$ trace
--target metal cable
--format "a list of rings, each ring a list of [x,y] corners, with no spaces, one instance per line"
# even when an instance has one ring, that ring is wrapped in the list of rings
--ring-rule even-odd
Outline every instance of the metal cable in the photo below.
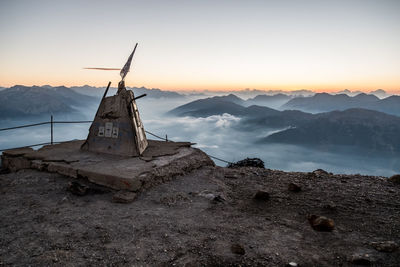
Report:
[[[15,129],[29,127],[37,126],[40,125],[49,124],[52,122],[43,122],[39,123],[26,125],[18,126],[13,127],[5,128],[0,129],[0,131],[10,130]]]
[[[54,124],[63,124],[78,123],[91,123],[94,121],[53,121]]]
[[[42,125],[54,123],[52,124],[60,124],[77,123],[90,123],[93,121],[56,121],[50,122],[50,121],[48,122],[44,122],[32,124],[17,126],[13,127],[5,128],[0,129],[0,131],[2,131],[16,129],[30,127]]]
[[[153,136],[162,140],[166,141],[166,138],[161,137],[157,135],[145,130],[145,132]]]
[[[209,157],[220,161],[223,162],[230,164],[235,164],[233,163],[219,158],[206,153]]]

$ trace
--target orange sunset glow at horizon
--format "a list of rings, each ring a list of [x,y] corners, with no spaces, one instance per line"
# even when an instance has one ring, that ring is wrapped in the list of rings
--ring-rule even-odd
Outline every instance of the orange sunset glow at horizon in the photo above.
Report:
[[[258,90],[262,91],[275,90],[289,91],[302,90],[309,90],[318,93],[323,92],[332,93],[344,90],[359,91],[367,93],[375,90],[382,89],[391,94],[400,94],[400,86],[393,86],[389,83],[375,83],[371,82],[364,86],[362,84],[350,83],[339,85],[341,84],[322,84],[324,83],[314,84],[310,83],[301,85],[280,83],[282,84],[250,84],[250,85],[243,83],[219,83],[215,81],[207,83],[207,81],[197,83],[197,84],[184,83],[179,81],[174,82],[168,81],[165,83],[151,79],[149,81],[143,80],[139,80],[132,71],[125,80],[128,87],[145,87],[150,89],[155,88],[163,90],[182,92],[204,91],[219,92],[230,92],[246,90]],[[18,82],[6,84],[1,84],[2,87],[11,87],[15,85],[32,86],[40,86],[49,85],[54,87],[61,86],[71,87],[88,85],[95,87],[105,87],[110,80],[112,83],[111,87],[116,87],[120,79],[118,70],[112,75],[104,75],[95,80],[84,79],[79,81],[72,81],[69,78],[69,82],[61,80],[40,80],[38,79],[34,81],[26,80],[21,80]]]

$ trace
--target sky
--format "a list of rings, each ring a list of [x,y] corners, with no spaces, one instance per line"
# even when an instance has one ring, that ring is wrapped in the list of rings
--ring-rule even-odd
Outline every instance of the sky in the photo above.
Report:
[[[316,91],[334,91],[346,89],[368,91],[380,88],[393,93],[400,93],[400,0],[348,0],[322,1],[318,0],[246,1],[224,0],[182,1],[148,1],[0,0],[0,86],[7,87],[17,84],[30,85],[56,85],[77,86],[81,85],[106,86],[109,80],[116,86],[120,78],[118,71],[99,71],[82,69],[86,67],[99,67],[122,68],[135,44],[139,43],[130,72],[126,78],[127,86],[141,86],[171,90],[239,90],[247,88],[265,90],[289,90],[308,89]]]

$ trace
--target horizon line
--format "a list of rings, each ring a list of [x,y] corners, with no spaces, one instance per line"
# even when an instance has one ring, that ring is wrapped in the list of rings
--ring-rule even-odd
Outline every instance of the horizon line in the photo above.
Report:
[[[336,93],[345,91],[349,91],[349,93],[369,93],[374,92],[378,90],[382,90],[387,93],[394,94],[400,94],[400,89],[396,90],[386,90],[383,88],[378,88],[370,90],[351,89],[347,88],[329,89],[309,89],[305,88],[295,89],[275,89],[271,88],[263,89],[253,88],[229,89],[185,89],[165,89],[154,87],[148,87],[143,85],[141,86],[126,86],[132,88],[136,88],[157,89],[162,91],[185,92],[233,92],[256,91],[269,92],[273,91],[282,92],[286,92],[307,91],[315,93]],[[74,85],[70,86],[62,85],[52,85],[48,84],[38,85],[34,85],[15,84],[11,86],[6,86],[0,85],[1,88],[10,88],[15,86],[34,87],[43,87],[47,86],[54,87],[65,87],[69,88],[74,87],[81,87],[88,86],[94,88],[104,88],[107,86],[96,86],[87,84],[81,85]],[[117,88],[112,86],[111,86],[111,88]]]

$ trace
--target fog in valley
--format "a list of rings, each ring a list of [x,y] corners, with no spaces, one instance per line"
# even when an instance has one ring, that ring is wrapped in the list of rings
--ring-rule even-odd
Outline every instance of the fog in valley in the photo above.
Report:
[[[370,153],[345,147],[333,147],[329,149],[314,149],[302,146],[282,144],[260,144],[256,140],[285,129],[267,129],[252,131],[245,131],[239,128],[242,118],[228,114],[210,116],[201,118],[188,117],[177,117],[166,113],[172,109],[196,99],[204,98],[204,95],[176,99],[160,98],[142,98],[136,101],[146,130],[162,137],[168,136],[168,140],[179,141],[188,141],[196,143],[195,147],[199,148],[211,155],[230,162],[234,162],[249,157],[261,158],[265,163],[266,168],[277,169],[287,171],[312,171],[319,168],[334,173],[360,174],[390,176],[396,173],[400,168],[400,160],[392,155],[386,155],[382,153]],[[0,132],[0,149],[17,147],[48,142],[50,141],[50,124]],[[77,139],[86,139],[90,123],[80,124],[54,124],[54,141],[59,142]],[[79,113],[54,116],[54,121],[73,120],[92,120],[99,103],[89,105],[84,108],[78,108]],[[50,120],[49,115],[25,120],[0,120],[0,128],[41,122]],[[214,160],[217,165],[226,166],[225,162]],[[151,135],[147,135],[148,139],[157,139]]]

